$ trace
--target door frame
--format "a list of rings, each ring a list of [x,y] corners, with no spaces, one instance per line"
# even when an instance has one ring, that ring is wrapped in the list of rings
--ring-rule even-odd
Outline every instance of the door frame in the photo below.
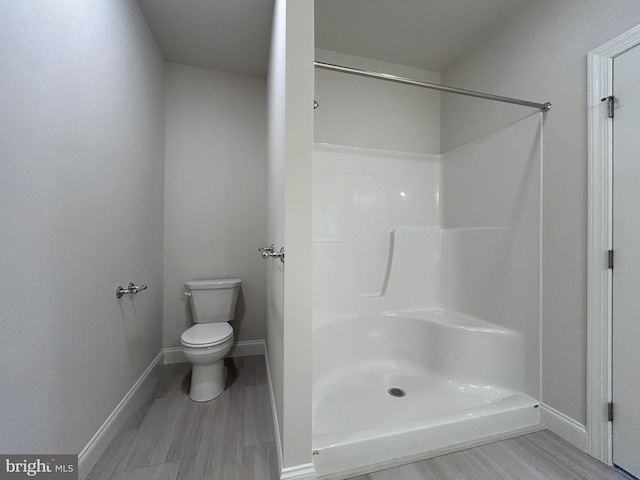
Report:
[[[612,270],[608,269],[607,251],[612,248],[612,198],[613,126],[608,117],[607,105],[601,99],[613,94],[613,59],[640,44],[640,25],[588,53],[588,263],[587,268],[588,274],[587,293],[588,297],[587,372],[587,452],[607,465],[612,465],[612,424],[608,420],[607,405],[612,399]]]

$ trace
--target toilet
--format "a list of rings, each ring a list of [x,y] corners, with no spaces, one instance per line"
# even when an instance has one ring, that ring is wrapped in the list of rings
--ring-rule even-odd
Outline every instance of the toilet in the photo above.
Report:
[[[185,283],[186,291],[185,295],[189,297],[194,325],[182,333],[180,340],[183,354],[187,360],[192,363],[192,373],[189,397],[196,402],[205,402],[213,399],[221,395],[225,388],[226,376],[226,368],[224,364],[224,358],[231,348],[233,343],[233,329],[228,322],[235,318],[236,303],[241,283],[241,279],[213,279],[189,281]]]

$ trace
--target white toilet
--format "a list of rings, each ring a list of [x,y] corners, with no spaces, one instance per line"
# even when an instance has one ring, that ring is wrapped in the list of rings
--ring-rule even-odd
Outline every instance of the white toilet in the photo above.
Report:
[[[193,400],[199,402],[205,402],[217,397],[224,391],[226,379],[226,368],[224,364],[224,357],[230,351],[233,341],[233,330],[229,322],[235,318],[236,303],[241,283],[241,279],[210,279],[185,282],[185,285],[190,302],[193,317],[194,325],[181,334],[182,351],[186,359],[193,364],[189,397]]]

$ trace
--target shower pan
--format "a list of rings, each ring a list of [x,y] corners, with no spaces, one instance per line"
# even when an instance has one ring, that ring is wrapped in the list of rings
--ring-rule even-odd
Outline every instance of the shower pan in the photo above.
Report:
[[[542,114],[536,113],[482,138],[443,154],[418,154],[315,143],[313,173],[313,458],[319,479],[340,479],[533,429],[539,424],[540,210],[541,134]]]

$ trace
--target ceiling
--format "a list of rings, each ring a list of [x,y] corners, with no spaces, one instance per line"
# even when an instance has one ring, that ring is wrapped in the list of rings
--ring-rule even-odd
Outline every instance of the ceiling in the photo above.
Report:
[[[139,5],[164,57],[165,61],[244,74],[266,76],[268,61],[273,7],[273,0],[138,0]]]
[[[443,71],[499,23],[503,22],[528,0],[315,0],[316,47],[436,71]],[[166,61],[238,73],[265,76],[267,71],[273,4],[273,0],[137,0]]]
[[[443,71],[454,62],[498,24],[504,21],[528,0],[315,0],[316,47],[436,71]]]

